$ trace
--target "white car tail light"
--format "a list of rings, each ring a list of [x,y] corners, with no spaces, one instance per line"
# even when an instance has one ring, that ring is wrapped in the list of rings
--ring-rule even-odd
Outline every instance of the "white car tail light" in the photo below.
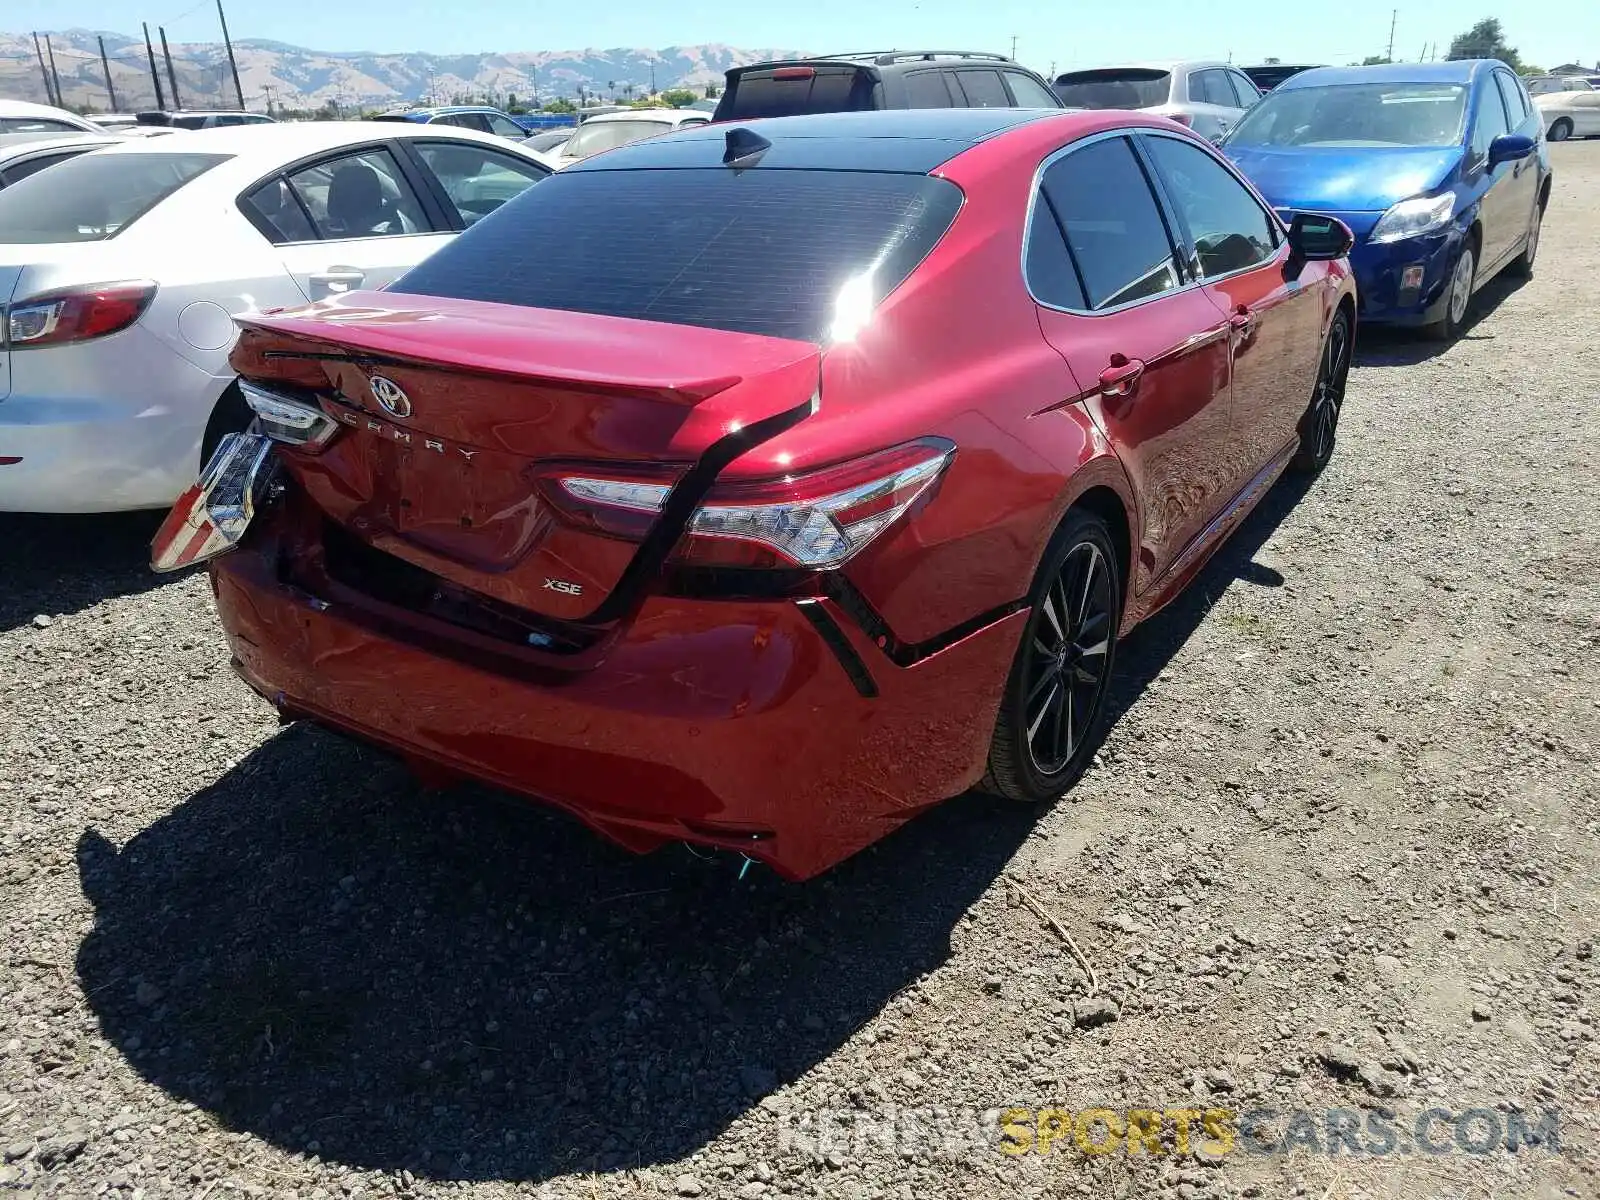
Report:
[[[956,451],[952,442],[928,437],[809,474],[753,484],[737,483],[715,487],[692,515],[674,556],[678,561],[700,565],[826,569],[840,565],[898,520],[936,484]],[[558,477],[566,509],[579,508],[592,525],[618,534],[639,536],[665,504],[672,485],[631,479],[584,476]]]
[[[147,309],[157,290],[156,284],[148,281],[129,281],[60,289],[26,298],[4,309],[4,344],[10,351],[83,342],[112,334],[131,326]]]
[[[261,432],[276,441],[300,447],[315,448],[326,444],[338,430],[339,425],[315,404],[265,389],[241,379],[239,388],[247,404],[256,415]]]

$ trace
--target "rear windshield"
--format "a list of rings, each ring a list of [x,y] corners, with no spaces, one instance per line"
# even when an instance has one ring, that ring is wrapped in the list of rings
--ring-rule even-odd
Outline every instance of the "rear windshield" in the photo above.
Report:
[[[746,119],[862,110],[873,108],[871,96],[872,78],[866,71],[848,67],[788,67],[738,73],[716,110],[715,120]]]
[[[1448,146],[1460,141],[1468,90],[1462,85],[1443,83],[1372,83],[1363,84],[1292,88],[1272,92],[1252,107],[1227,139],[1228,146],[1291,146],[1353,148],[1403,146]]]
[[[608,315],[823,342],[840,313],[841,288],[854,309],[875,303],[905,279],[948,228],[961,204],[961,191],[948,181],[910,174],[755,169],[739,172],[721,169],[558,172],[472,227],[391,285],[398,292]]]
[[[1157,69],[1133,68],[1109,68],[1067,73],[1057,77],[1053,89],[1067,107],[1089,109],[1138,109],[1162,105],[1168,101],[1170,88],[1170,72]]]
[[[117,235],[182,186],[232,156],[219,154],[187,153],[87,154],[22,180],[0,192],[0,244],[36,244],[103,241]]]
[[[609,121],[595,120],[581,126],[565,143],[562,153],[567,156],[581,158],[652,136],[671,131],[671,122],[647,120]]]

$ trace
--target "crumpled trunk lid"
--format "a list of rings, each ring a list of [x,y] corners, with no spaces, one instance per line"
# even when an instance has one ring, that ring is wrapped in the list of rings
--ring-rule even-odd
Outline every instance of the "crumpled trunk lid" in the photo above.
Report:
[[[313,396],[345,427],[320,453],[286,450],[285,467],[326,517],[362,542],[466,588],[529,612],[568,622],[604,622],[620,616],[663,559],[720,466],[764,437],[773,419],[802,420],[817,392],[820,349],[815,344],[719,330],[507,305],[382,293],[353,293],[309,308],[245,318],[232,363],[243,377],[262,386]],[[671,483],[675,491],[639,541],[571,520],[549,497],[558,477],[587,475]]]

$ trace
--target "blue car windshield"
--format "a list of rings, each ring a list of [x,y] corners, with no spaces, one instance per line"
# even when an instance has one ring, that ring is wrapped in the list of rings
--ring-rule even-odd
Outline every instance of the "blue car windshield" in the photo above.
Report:
[[[1466,85],[1430,83],[1363,83],[1286,89],[1270,93],[1249,110],[1226,140],[1228,146],[1351,148],[1449,146],[1461,141],[1467,94]]]

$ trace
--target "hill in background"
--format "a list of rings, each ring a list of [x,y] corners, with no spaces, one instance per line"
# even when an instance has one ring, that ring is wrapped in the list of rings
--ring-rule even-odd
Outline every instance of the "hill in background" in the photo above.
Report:
[[[718,44],[667,47],[661,50],[626,48],[446,55],[316,51],[272,41],[246,39],[234,43],[247,108],[259,111],[272,107],[315,109],[331,104],[345,110],[390,106],[407,102],[442,103],[490,97],[502,105],[512,96],[525,105],[566,95],[645,95],[653,84],[658,89],[682,86],[703,93],[707,84],[720,84],[727,68],[795,53],[776,49],[744,49]],[[95,31],[72,30],[50,33],[64,100],[71,106],[108,109],[108,96]],[[188,107],[233,106],[236,102],[224,47],[220,42],[175,44],[171,47],[182,103]],[[155,97],[143,40],[121,34],[103,33],[120,109],[152,108]],[[47,97],[30,33],[0,33],[0,96],[44,102]],[[164,90],[168,80],[157,42],[156,55]]]

